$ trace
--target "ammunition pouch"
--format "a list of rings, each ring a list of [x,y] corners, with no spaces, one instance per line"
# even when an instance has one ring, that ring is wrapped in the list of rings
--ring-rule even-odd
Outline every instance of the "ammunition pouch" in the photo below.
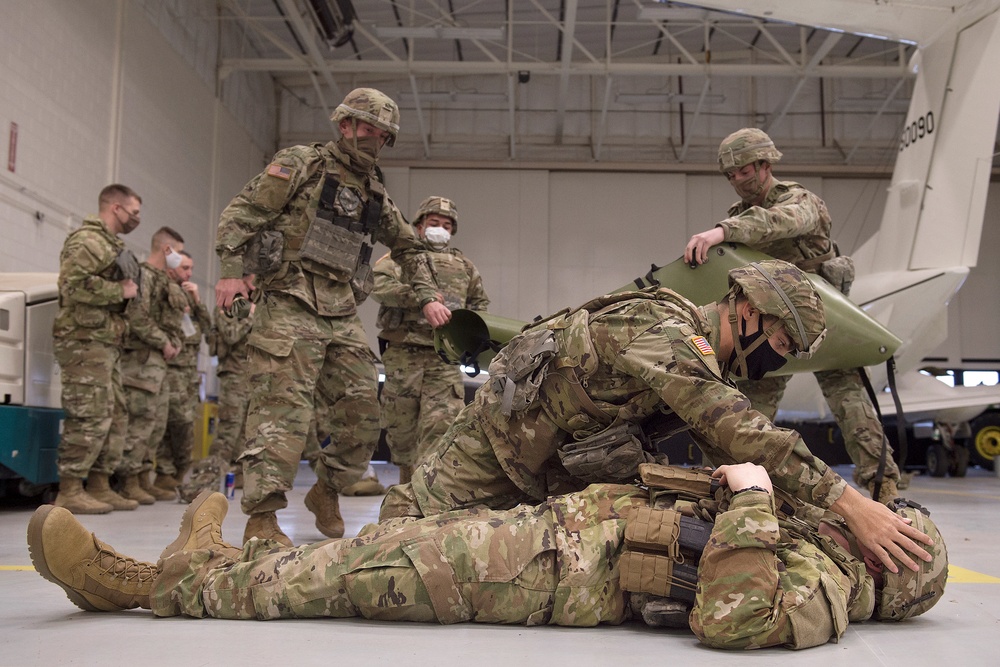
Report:
[[[243,255],[243,270],[245,274],[268,275],[278,270],[281,266],[284,247],[284,237],[282,233],[276,230],[261,230],[248,243]]]
[[[845,296],[848,295],[855,277],[855,267],[852,258],[848,256],[837,256],[822,263],[818,271],[819,275],[829,282],[832,286],[842,292]]]
[[[379,307],[376,324],[379,329],[383,331],[389,331],[397,329],[401,327],[404,321],[405,311],[403,308],[387,306],[383,305]]]
[[[299,257],[308,269],[317,273],[326,274],[325,269],[330,269],[341,275],[353,275],[356,270],[364,241],[364,235],[358,230],[352,230],[352,227],[361,225],[349,218],[324,218],[324,211],[319,211],[310,224],[299,252]],[[310,266],[310,262],[319,266]]]
[[[542,328],[526,333],[514,338],[490,363],[489,370],[493,391],[501,396],[501,413],[508,418],[512,412],[520,412],[527,409],[536,403],[540,387],[547,374],[549,364],[559,351],[553,330]]]
[[[632,479],[637,475],[640,464],[655,461],[653,455],[647,452],[648,444],[639,425],[631,422],[616,422],[601,432],[583,439],[566,443],[557,450],[557,454],[562,464],[571,475],[587,483],[624,481]]]
[[[684,515],[674,509],[656,509],[649,507],[635,507],[626,518],[625,546],[619,561],[620,582],[623,590],[693,602],[697,583],[697,563],[709,539],[714,524]]]

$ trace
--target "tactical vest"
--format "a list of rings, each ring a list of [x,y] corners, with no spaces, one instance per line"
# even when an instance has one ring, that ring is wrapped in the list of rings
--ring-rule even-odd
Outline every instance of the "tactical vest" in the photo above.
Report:
[[[56,337],[80,340],[96,340],[110,344],[121,343],[128,327],[123,316],[127,301],[107,306],[90,305],[72,299],[68,292],[69,287],[60,275],[58,300],[60,308],[54,323],[53,332]],[[101,221],[95,218],[88,218],[83,226],[73,231],[68,235],[63,252],[81,235],[94,235],[109,246],[109,263],[95,274],[108,282],[117,282],[125,278],[115,260],[125,249],[124,243],[106,229]],[[60,265],[65,261],[65,256],[60,256]]]

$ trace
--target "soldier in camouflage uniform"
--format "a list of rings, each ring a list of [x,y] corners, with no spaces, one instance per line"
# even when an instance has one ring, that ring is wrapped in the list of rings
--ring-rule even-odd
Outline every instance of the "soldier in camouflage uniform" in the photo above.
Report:
[[[177,253],[180,262],[176,268],[167,267],[167,272],[173,283],[171,289],[176,293],[179,289],[185,304],[181,314],[185,336],[182,347],[177,356],[167,362],[167,371],[164,385],[169,393],[168,414],[165,433],[159,444],[156,455],[156,486],[173,494],[190,466],[194,445],[194,424],[197,407],[200,401],[200,375],[197,367],[203,333],[210,331],[212,322],[207,308],[200,300],[197,284],[192,282],[193,260],[186,251],[182,250]]]
[[[217,421],[208,456],[194,463],[190,477],[177,488],[181,501],[190,502],[202,491],[208,489],[216,490],[220,488],[223,473],[231,471],[235,472],[235,488],[243,488],[242,469],[237,460],[243,449],[244,427],[248,411],[250,391],[246,370],[247,354],[247,336],[252,328],[256,304],[247,301],[243,312],[233,313],[217,307],[214,314],[214,324],[207,338],[209,354],[217,357],[218,399]],[[251,291],[254,276],[245,276],[246,285]]]
[[[118,466],[124,445],[127,416],[120,364],[121,350],[127,330],[124,314],[128,300],[137,298],[138,275],[126,275],[120,257],[130,258],[135,269],[138,264],[118,236],[133,231],[140,221],[141,198],[127,186],[112,183],[100,192],[98,214],[84,219],[82,226],[69,235],[60,254],[59,291],[59,309],[53,328],[55,358],[61,367],[62,405],[65,415],[58,451],[59,493],[54,503],[75,513],[103,513],[137,508],[137,503],[122,498],[109,487],[108,479]],[[88,490],[82,487],[87,478]]]
[[[435,351],[432,329],[421,314],[412,288],[401,281],[402,270],[387,254],[375,263],[375,287],[371,296],[381,304],[378,313],[379,338],[386,379],[381,393],[382,423],[393,462],[400,467],[400,483],[409,482],[414,464],[447,429],[464,405],[464,386],[461,370],[456,366],[444,363]],[[452,310],[460,308],[485,311],[489,303],[478,269],[458,249],[449,247],[449,239],[457,233],[458,215],[454,201],[438,196],[430,196],[421,203],[415,215],[414,229],[430,248],[430,264],[445,304]]]
[[[685,251],[685,261],[703,263],[711,246],[727,241],[743,243],[754,249],[795,264],[804,271],[818,273],[846,295],[854,278],[853,261],[841,255],[831,237],[832,221],[824,201],[797,183],[778,181],[771,172],[772,165],[782,156],[766,133],[756,128],[744,128],[728,136],[719,147],[719,166],[741,199],[728,210],[728,217],[712,229],[691,237]],[[855,464],[854,479],[861,487],[873,488],[885,439],[882,426],[856,368],[816,372],[815,376],[843,435],[847,452]],[[755,408],[773,420],[789,379],[787,375],[740,383],[740,388],[751,400]],[[900,473],[888,447],[880,498],[884,501],[897,497]]]
[[[125,441],[125,451],[116,474],[125,482],[120,494],[143,504],[151,504],[158,500],[175,499],[175,494],[153,486],[149,476],[153,468],[153,458],[165,431],[168,412],[169,392],[164,390],[168,361],[178,355],[183,343],[181,316],[186,302],[180,290],[171,291],[172,282],[166,272],[166,257],[168,248],[176,253],[183,249],[183,238],[173,229],[164,226],[153,235],[149,258],[142,265],[141,299],[131,302],[126,312],[130,329],[122,359],[122,370],[129,415],[129,426]]]
[[[379,517],[426,516],[481,504],[496,508],[540,501],[552,494],[577,489],[585,482],[632,480],[638,464],[649,457],[641,446],[642,430],[671,433],[688,428],[703,452],[717,465],[751,461],[764,466],[780,488],[804,501],[842,514],[868,547],[887,563],[892,555],[912,564],[904,549],[922,558],[927,555],[915,541],[927,540],[874,501],[863,496],[813,455],[796,432],[777,428],[750,406],[749,400],[722,379],[729,373],[754,380],[786,363],[786,355],[810,356],[825,336],[825,315],[820,297],[800,269],[777,259],[733,269],[729,275],[730,293],[720,302],[699,308],[668,289],[612,294],[536,324],[511,340],[490,364],[490,381],[483,385],[435,447],[415,470],[410,484],[390,487]]]
[[[375,168],[382,146],[394,143],[400,124],[397,104],[375,89],[361,88],[350,92],[331,116],[341,134],[339,141],[285,149],[233,199],[220,218],[216,247],[221,260],[221,277],[216,287],[217,305],[229,309],[236,294],[248,294],[243,275],[257,273],[257,317],[249,337],[248,373],[252,390],[246,428],[246,448],[241,456],[244,472],[243,510],[249,517],[244,537],[267,537],[291,544],[278,525],[276,511],[286,506],[285,492],[291,488],[306,441],[317,392],[330,407],[329,422],[323,430],[331,434],[332,444],[321,451],[317,482],[306,496],[306,507],[316,515],[316,528],[325,535],[337,538],[344,533],[337,492],[357,480],[366,469],[380,433],[375,358],[368,345],[356,307],[372,289],[370,254],[376,240],[387,245],[414,287],[418,304],[433,327],[446,323],[451,316],[434,285],[423,246],[385,192]]]
[[[745,649],[775,646],[806,648],[841,638],[849,623],[873,619],[897,621],[927,612],[942,596],[947,576],[947,550],[938,530],[916,504],[900,502],[889,510],[934,536],[933,558],[915,571],[883,568],[833,516],[818,527],[784,514],[764,468],[748,463],[721,467],[714,473],[653,465],[642,470],[646,487],[595,483],[584,490],[503,511],[475,507],[418,520],[393,520],[365,527],[356,539],[330,540],[297,548],[274,549],[276,542],[252,539],[241,550],[222,541],[222,522],[229,504],[220,493],[202,494],[185,513],[178,538],[164,550],[158,564],[144,563],[115,552],[60,508],[40,507],[28,523],[29,550],[37,572],[65,590],[73,603],[86,611],[112,611],[142,607],[157,615],[249,619],[361,617],[378,620],[454,623],[465,622],[588,627],[637,619],[653,626],[690,627],[701,642],[716,648]],[[720,485],[713,495],[698,489],[711,490],[712,476]]]

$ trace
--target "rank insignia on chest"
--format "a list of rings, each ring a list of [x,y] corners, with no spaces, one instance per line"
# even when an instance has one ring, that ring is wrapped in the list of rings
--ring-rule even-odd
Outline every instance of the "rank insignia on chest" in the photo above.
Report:
[[[286,180],[290,180],[293,172],[291,168],[279,164],[273,163],[268,166],[266,171],[267,175]]]
[[[703,336],[695,336],[690,339],[690,341],[693,347],[703,356],[714,355],[714,350],[708,342]]]

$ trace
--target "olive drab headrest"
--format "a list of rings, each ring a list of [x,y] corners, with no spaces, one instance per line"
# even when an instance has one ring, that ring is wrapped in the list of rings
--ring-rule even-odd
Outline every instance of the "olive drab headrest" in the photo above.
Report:
[[[733,269],[728,273],[731,298],[741,294],[747,298],[751,305],[763,314],[778,317],[797,348],[793,355],[800,359],[809,358],[814,354],[826,335],[825,310],[819,294],[801,269],[783,260],[764,260]]]
[[[430,196],[421,202],[416,212],[414,222],[414,226],[420,223],[423,217],[430,214],[438,214],[450,219],[452,223],[451,235],[453,236],[457,233],[458,219],[457,207],[453,200],[438,196]]]
[[[936,526],[929,517],[929,512],[919,504],[902,499],[897,499],[888,504],[897,514],[912,521],[911,526],[929,536],[934,542],[933,546],[920,545],[933,556],[929,562],[915,559],[920,568],[915,572],[901,565],[897,574],[886,569],[883,573],[884,582],[881,591],[877,593],[874,617],[879,620],[898,621],[922,614],[935,605],[942,598],[948,574],[948,557],[944,540]]]
[[[389,97],[383,93],[373,88],[357,88],[348,93],[341,104],[336,108],[331,116],[331,120],[336,123],[346,118],[352,118],[366,122],[390,134],[387,144],[392,147],[399,132],[400,112],[397,104]]]
[[[777,150],[773,142],[765,132],[757,128],[743,128],[727,136],[720,144],[718,156],[720,172],[726,172],[759,161],[765,161],[769,163],[776,163],[781,159],[782,153]]]

